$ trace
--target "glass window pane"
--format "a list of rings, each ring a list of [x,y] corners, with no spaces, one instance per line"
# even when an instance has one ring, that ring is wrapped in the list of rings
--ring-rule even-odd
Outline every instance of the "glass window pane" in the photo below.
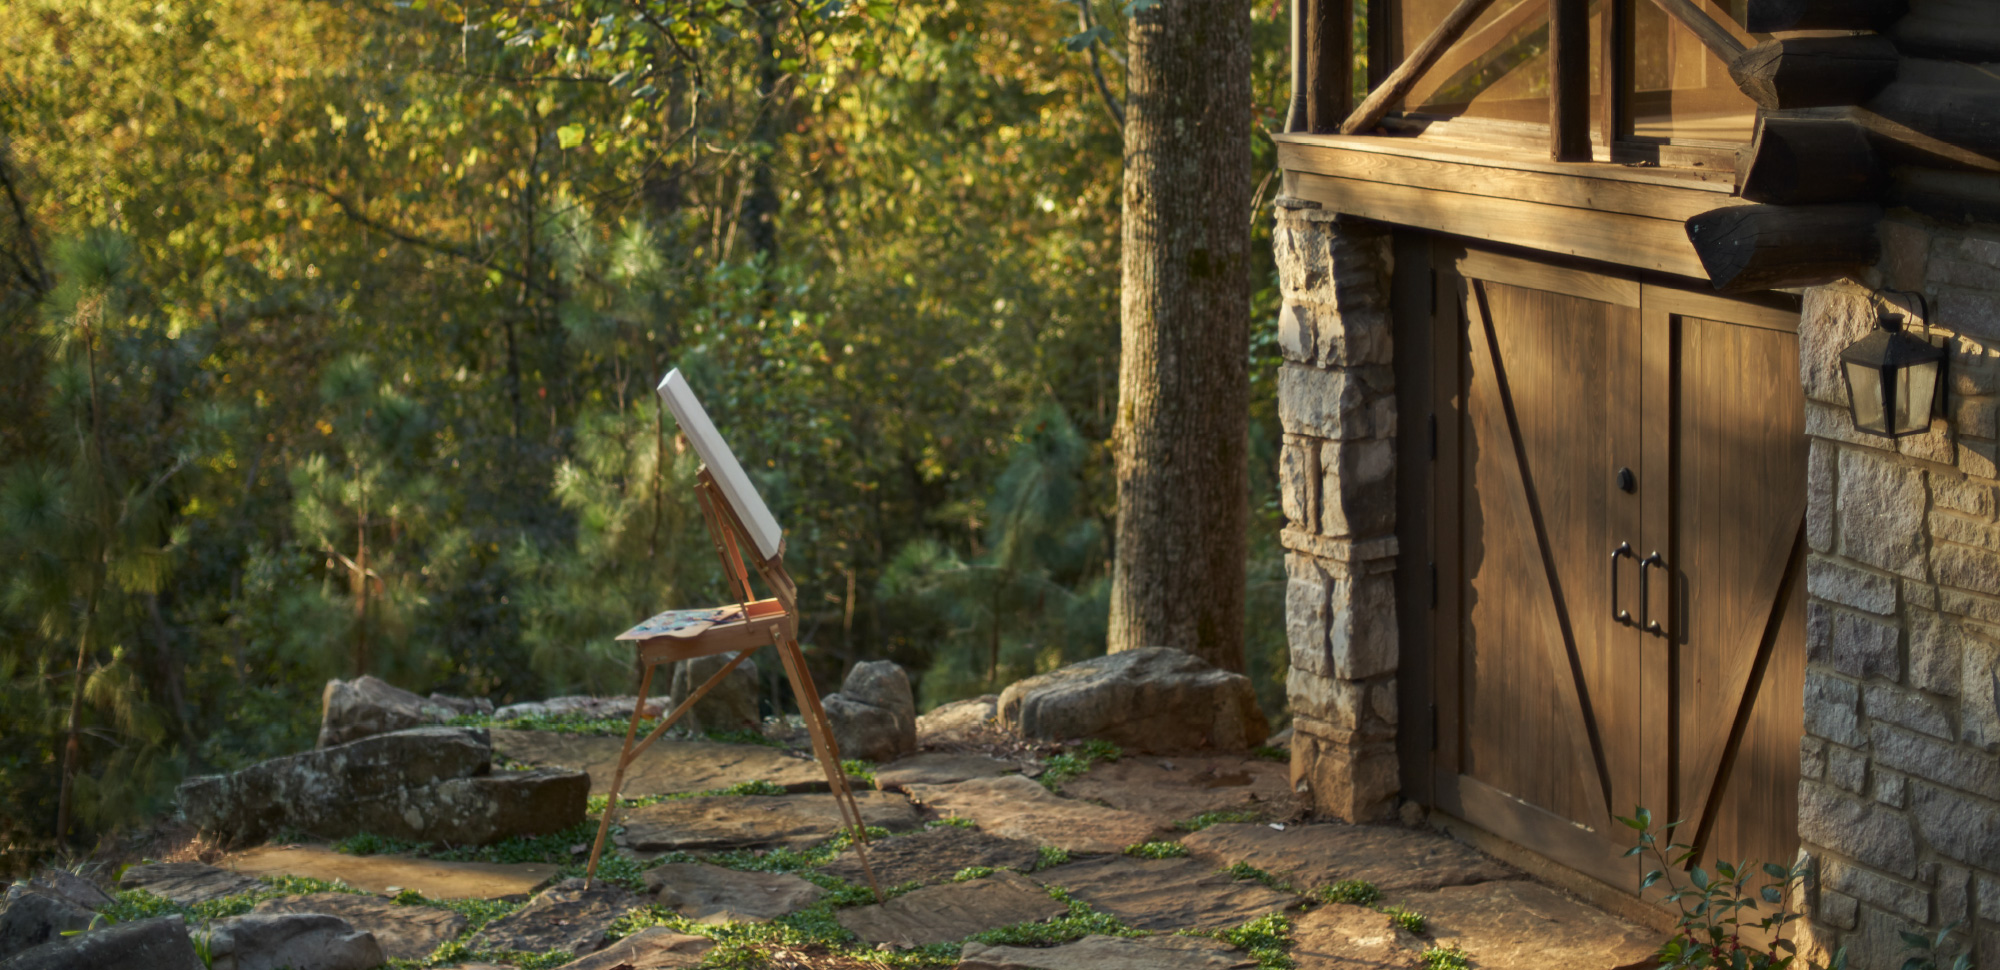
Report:
[[[1932,413],[1939,367],[1935,362],[1913,366],[1904,371],[1898,389],[1898,399],[1895,403],[1896,411],[1896,429],[1898,433],[1928,428]]]
[[[1725,64],[1702,44],[1697,36],[1649,0],[1633,0],[1632,94],[1630,104],[1634,137],[1644,140],[1669,140],[1683,142],[1746,142],[1751,138],[1756,106],[1730,79]],[[1749,47],[1758,42],[1740,26],[1748,0],[1696,0],[1703,8]]]
[[[1880,371],[1866,365],[1852,362],[1843,362],[1848,381],[1854,421],[1858,427],[1880,433],[1889,431],[1884,412],[1883,390]]]
[[[1548,0],[1499,0],[1415,83],[1405,100],[1406,112],[1433,116],[1494,118],[1545,124],[1549,119]],[[1399,63],[1424,41],[1455,5],[1457,0],[1404,0],[1397,12],[1394,63]],[[1595,105],[1600,95],[1600,54],[1603,25],[1601,7],[1606,0],[1593,0],[1590,6],[1592,120],[1599,114]]]

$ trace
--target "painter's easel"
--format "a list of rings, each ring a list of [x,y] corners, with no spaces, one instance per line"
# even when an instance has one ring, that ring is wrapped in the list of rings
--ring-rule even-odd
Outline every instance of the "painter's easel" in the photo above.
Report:
[[[642,672],[639,690],[605,810],[590,856],[585,883],[591,882],[618,805],[627,767],[746,659],[767,643],[776,649],[844,824],[854,833],[854,847],[868,881],[879,902],[883,897],[866,856],[867,836],[865,824],[842,767],[838,749],[797,639],[797,588],[784,566],[782,539],[765,556],[728,493],[718,483],[707,464],[726,463],[725,475],[742,474],[704,414],[682,414],[693,400],[676,370],[662,383],[661,390],[705,460],[694,492],[731,591],[742,596],[735,604],[709,609],[665,611],[617,637],[633,643]],[[737,655],[702,684],[635,745],[655,666],[731,652]],[[773,596],[758,600],[749,580],[744,551]],[[772,537],[777,532],[760,500],[754,501]],[[678,402],[667,391],[675,381],[682,396]]]

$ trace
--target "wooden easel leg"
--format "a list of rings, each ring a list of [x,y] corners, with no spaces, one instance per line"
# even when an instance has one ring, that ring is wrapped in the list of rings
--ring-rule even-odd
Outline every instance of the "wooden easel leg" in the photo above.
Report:
[[[827,776],[831,793],[854,837],[854,848],[870,887],[879,903],[884,897],[868,859],[866,849],[868,842],[865,821],[849,786],[839,758],[839,752],[805,662],[801,648],[795,640],[785,640],[777,648],[797,700],[818,760]]]
[[[607,802],[588,862],[586,877],[586,890],[593,882],[600,855],[614,814],[618,805],[625,771],[632,757],[632,746],[639,723],[643,715],[652,677],[657,665],[649,663],[645,665],[637,696]]]

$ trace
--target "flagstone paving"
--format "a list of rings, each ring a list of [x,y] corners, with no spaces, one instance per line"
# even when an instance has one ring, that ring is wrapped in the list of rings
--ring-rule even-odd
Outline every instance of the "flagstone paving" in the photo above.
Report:
[[[1139,813],[1166,824],[1213,812],[1250,810],[1265,818],[1288,814],[1293,799],[1288,766],[1261,759],[1218,756],[1161,757],[1127,756],[1115,762],[1095,764],[1085,775],[1062,785],[1062,793],[1067,797],[1100,802],[1112,808]]]
[[[1059,886],[1103,912],[1108,912],[1136,928],[1167,932],[1182,929],[1217,929],[1237,926],[1263,915],[1296,908],[1303,901],[1295,894],[1273,890],[1252,879],[1236,879],[1203,862],[1187,858],[1152,860],[1119,856],[1088,860],[1037,872],[1031,877],[1046,886]]]
[[[642,904],[642,900],[627,889],[601,881],[586,889],[582,879],[568,879],[536,895],[526,906],[487,925],[470,940],[474,949],[529,952],[565,951],[577,957],[595,952],[608,944],[608,932],[614,920]]]
[[[1523,880],[1467,886],[1449,886],[1433,892],[1410,894],[1402,904],[1429,917],[1430,935],[1440,944],[1457,944],[1473,958],[1475,966],[1486,968],[1570,967],[1623,968],[1639,962],[1656,949],[1661,937],[1541,884]]]
[[[633,934],[597,952],[563,965],[558,970],[669,970],[698,966],[707,952],[715,944],[705,937],[678,934],[664,927],[654,927]]]
[[[1001,760],[986,755],[945,752],[933,752],[913,755],[879,767],[874,772],[876,787],[885,791],[905,791],[910,785],[943,785],[984,777],[995,777],[1011,773],[1022,773],[1024,766],[1020,763]]]
[[[813,904],[826,890],[792,874],[734,870],[703,863],[677,863],[664,865],[644,872],[643,881],[648,890],[654,892],[656,902],[689,918],[705,923],[764,922]]]
[[[334,892],[325,892],[281,897],[260,902],[250,911],[254,914],[292,913],[323,913],[344,919],[353,927],[373,934],[389,959],[420,960],[426,958],[442,944],[459,936],[469,923],[467,917],[447,909],[417,905],[403,905],[380,897]]]
[[[1055,947],[1039,948],[969,944],[964,948],[958,970],[1241,970],[1258,966],[1255,960],[1226,943],[1199,937],[1164,936],[1132,938],[1092,935],[1076,942]]]
[[[797,792],[827,790],[827,777],[817,762],[783,749],[759,745],[662,738],[650,746],[629,766],[620,792],[626,797],[677,794],[721,789],[748,781],[763,781]],[[571,768],[588,772],[592,795],[608,794],[623,745],[623,736],[611,736],[497,729],[491,732],[495,754],[527,765]]]
[[[1523,878],[1521,874],[1462,844],[1432,832],[1391,826],[1360,826],[1336,824],[1284,825],[1281,829],[1267,824],[1218,824],[1181,839],[1194,857],[1221,867],[1243,861],[1291,880],[1301,889],[1312,889],[1346,880],[1363,880],[1374,884],[1392,903],[1404,894],[1443,887]]]
[[[1161,822],[1141,814],[1108,808],[1051,793],[1034,780],[1012,775],[993,778],[975,779],[948,785],[914,785],[908,791],[914,801],[943,815],[954,815],[972,820],[981,830],[997,835],[1085,854],[1116,853],[1133,844],[1143,842],[1164,831]]]
[[[1038,863],[1038,848],[1034,843],[1005,838],[973,829],[943,824],[934,828],[891,839],[871,841],[867,854],[868,862],[881,886],[887,887],[914,881],[929,884],[947,881],[970,866],[1028,871]],[[865,884],[865,875],[856,853],[848,849],[820,870],[854,884]]]
[[[134,865],[126,870],[119,884],[121,889],[140,889],[183,905],[191,905],[262,888],[263,884],[252,876],[197,862],[175,862]]]
[[[715,850],[783,845],[802,846],[828,839],[843,828],[842,814],[832,794],[781,795],[777,796],[709,796],[671,800],[626,810],[621,817],[625,829],[617,844],[639,852]],[[865,824],[895,831],[917,828],[921,820],[907,798],[889,793],[861,791],[854,794]]]
[[[1421,953],[1429,946],[1423,939],[1396,926],[1387,914],[1361,906],[1332,904],[1317,908],[1298,917],[1294,924],[1292,956],[1298,970],[1412,970],[1420,966]]]
[[[535,892],[556,875],[558,867],[551,864],[455,862],[415,858],[402,855],[349,855],[323,845],[274,845],[252,849],[226,857],[223,865],[246,876],[300,876],[340,882],[369,892],[391,895],[409,889],[434,899],[496,899]]]
[[[906,947],[955,941],[978,932],[1012,924],[1037,921],[1064,914],[1069,909],[1032,880],[1010,871],[998,871],[984,878],[929,887],[883,902],[840,911],[838,921],[865,942]]]

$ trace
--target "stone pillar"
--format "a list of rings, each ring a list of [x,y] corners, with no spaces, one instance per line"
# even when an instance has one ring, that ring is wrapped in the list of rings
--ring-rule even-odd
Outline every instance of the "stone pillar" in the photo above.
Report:
[[[2000,398],[2000,235],[1954,231],[1902,220],[1885,223],[1881,286],[1925,291],[1936,316],[1910,327],[1949,348],[1945,415],[1928,433],[1894,441],[1855,433],[1837,355],[1874,326],[1870,291],[1849,283],[1809,290],[1800,327],[1800,354],[1811,449],[1808,480],[1807,649],[1798,833],[1816,871],[1803,938],[1805,955],[1821,965],[1836,946],[1848,947],[1851,967],[1899,967],[1906,956],[1899,930],[1931,932],[1961,920],[1956,953],[1976,946],[1975,967],[2000,966],[2000,519],[1996,519]]]
[[[1284,361],[1279,378],[1279,414],[1282,427],[1281,486],[1287,568],[1288,696],[1293,715],[1292,776],[1295,789],[1309,794],[1316,809],[1348,821],[1377,820],[1391,815],[1399,787],[1395,742],[1398,647],[1395,605],[1395,410],[1389,294],[1390,238],[1386,228],[1322,212],[1308,202],[1286,198],[1278,202],[1275,244],[1283,301],[1278,330]]]

